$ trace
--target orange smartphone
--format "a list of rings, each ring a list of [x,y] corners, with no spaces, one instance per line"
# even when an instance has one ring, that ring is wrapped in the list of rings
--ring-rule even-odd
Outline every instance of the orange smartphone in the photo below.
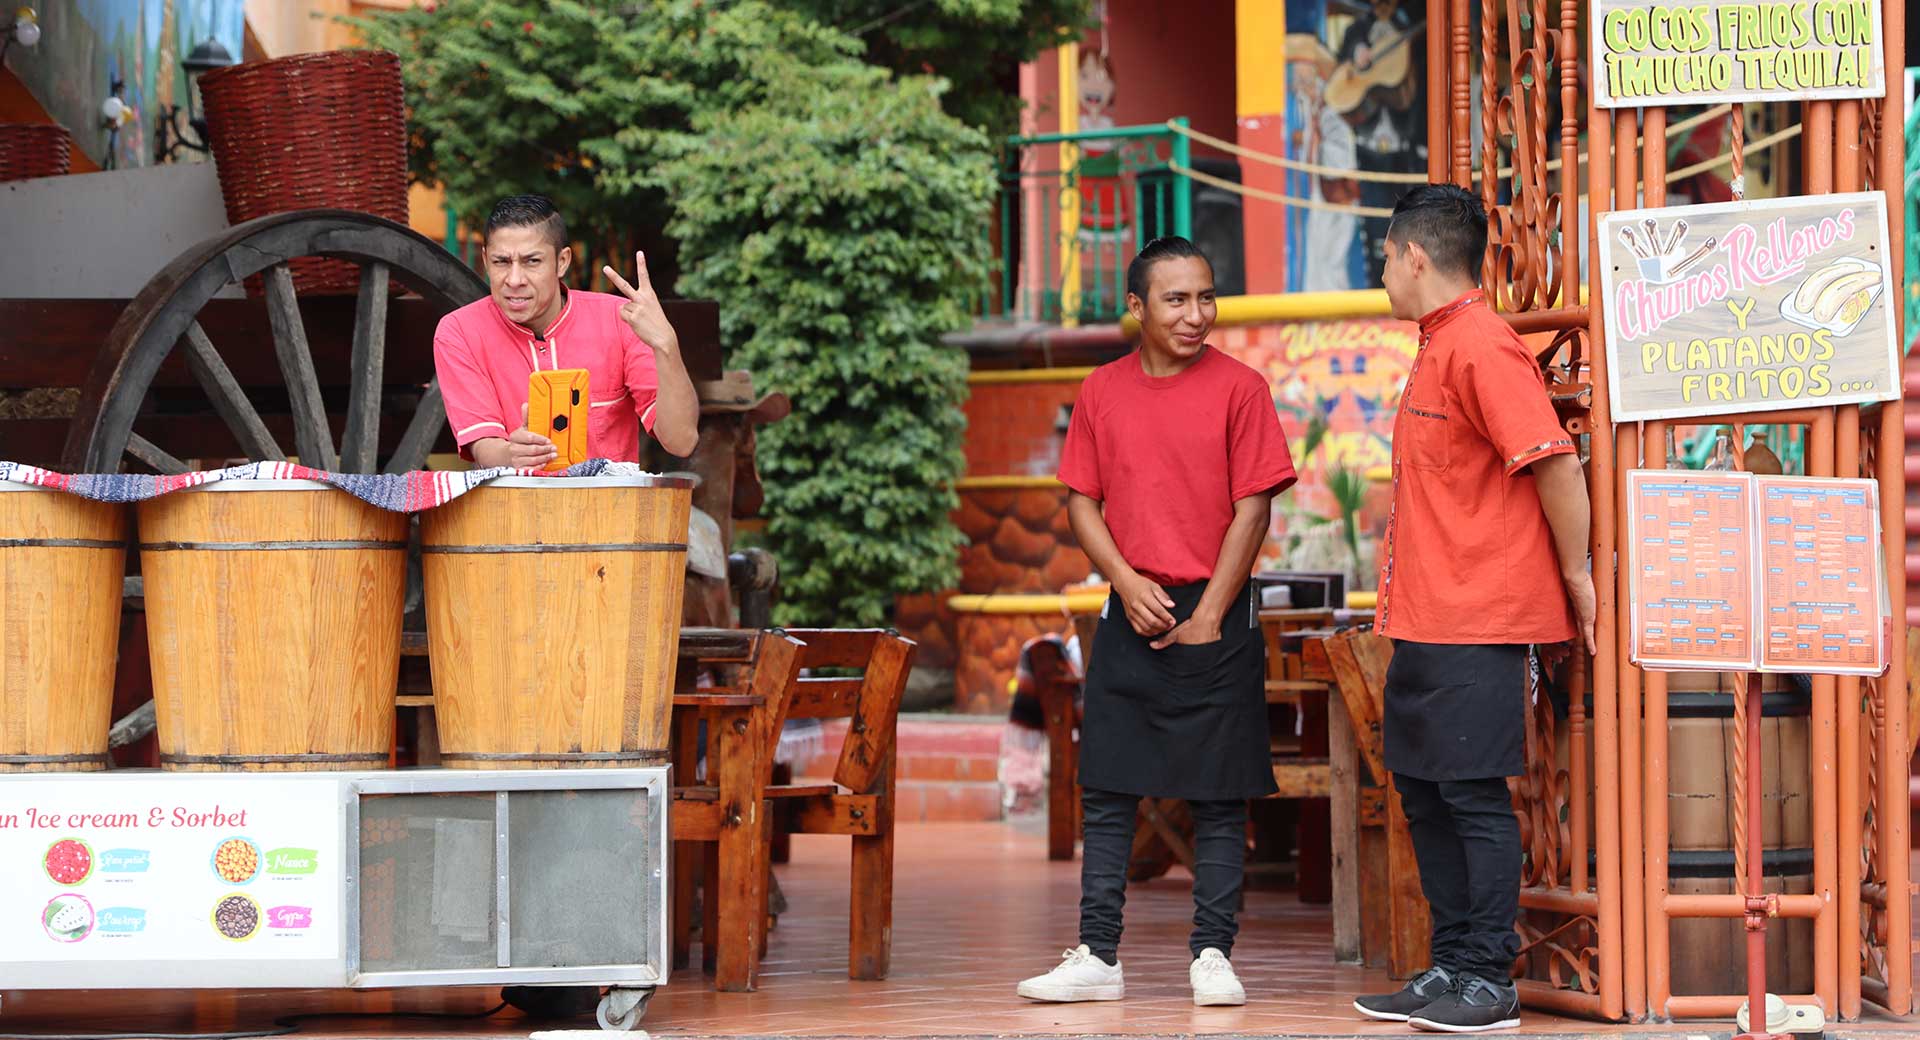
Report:
[[[551,440],[559,454],[544,469],[549,472],[559,471],[589,459],[590,401],[589,374],[585,369],[536,371],[530,374],[528,430]]]

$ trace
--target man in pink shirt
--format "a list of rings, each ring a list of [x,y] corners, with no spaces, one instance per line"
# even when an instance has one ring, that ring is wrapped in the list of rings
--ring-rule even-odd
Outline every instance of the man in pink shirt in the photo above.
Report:
[[[636,254],[636,289],[611,267],[603,269],[622,295],[567,289],[560,283],[572,261],[564,220],[547,198],[521,194],[500,200],[486,222],[484,239],[490,294],[443,317],[433,340],[436,368],[449,422],[462,455],[482,466],[543,467],[558,455],[550,440],[526,429],[529,376],[535,370],[586,369],[590,375],[590,455],[617,461],[640,462],[640,429],[645,428],[672,456],[690,456],[697,442],[698,402],[672,329],[651,286],[643,254]]]

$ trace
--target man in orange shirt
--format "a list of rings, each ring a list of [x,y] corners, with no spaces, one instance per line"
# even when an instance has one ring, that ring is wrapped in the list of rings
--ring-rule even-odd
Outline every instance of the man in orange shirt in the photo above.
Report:
[[[1533,648],[1582,637],[1592,652],[1596,592],[1588,569],[1589,502],[1575,442],[1557,420],[1536,360],[1476,286],[1487,239],[1487,216],[1478,197],[1452,184],[1416,187],[1398,201],[1388,235],[1383,280],[1395,318],[1419,321],[1421,341],[1396,416],[1392,448],[1393,498],[1381,560],[1377,630],[1396,643],[1384,690],[1384,758],[1405,808],[1425,896],[1432,907],[1432,968],[1397,993],[1360,997],[1354,1007],[1367,1016],[1447,1033],[1516,1027],[1519,1001],[1510,973],[1520,945],[1515,929],[1522,860],[1520,834],[1504,778],[1523,772],[1525,720],[1538,675]]]

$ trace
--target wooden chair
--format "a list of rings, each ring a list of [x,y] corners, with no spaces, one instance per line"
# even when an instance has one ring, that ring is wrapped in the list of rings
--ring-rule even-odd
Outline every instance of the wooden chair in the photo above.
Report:
[[[674,848],[672,929],[674,964],[685,967],[690,958],[695,881],[704,878],[703,965],[714,973],[717,990],[750,991],[757,986],[759,952],[763,949],[770,821],[765,802],[780,725],[772,719],[784,713],[798,681],[804,645],[780,631],[755,635],[747,653],[682,654],[673,728],[674,787],[671,826]],[[697,669],[709,665],[729,666],[739,674],[732,685],[701,690],[693,689]],[[696,779],[701,722],[707,726],[705,781]]]
[[[1082,717],[1078,699],[1083,678],[1076,672],[1059,645],[1049,641],[1034,644],[1029,653],[1031,673],[1042,707],[1048,746],[1047,812],[1048,816],[1048,859],[1072,861],[1080,831],[1081,809],[1077,779],[1078,747],[1077,731]],[[1082,638],[1083,655],[1091,643],[1090,638]]]
[[[807,669],[859,669],[862,675],[851,678],[808,677],[795,679],[791,696],[769,717],[771,737],[775,742],[786,718],[849,718],[850,722],[831,784],[777,784],[766,788],[766,798],[793,806],[790,816],[798,833],[848,835],[852,843],[849,977],[864,980],[883,979],[889,974],[892,924],[896,755],[895,749],[899,708],[918,645],[890,630],[800,630],[786,632],[803,643],[801,666]],[[763,916],[766,885],[760,884]],[[773,745],[769,744],[765,756],[770,764]]]

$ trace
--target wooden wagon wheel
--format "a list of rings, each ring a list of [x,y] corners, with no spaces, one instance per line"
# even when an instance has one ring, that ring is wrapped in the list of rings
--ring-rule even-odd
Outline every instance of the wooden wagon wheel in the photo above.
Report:
[[[203,308],[229,287],[261,275],[274,353],[290,404],[296,452],[303,465],[355,474],[377,472],[390,282],[398,280],[444,313],[486,295],[486,282],[440,245],[400,224],[358,212],[317,209],[273,215],[238,225],[184,253],[151,279],[120,315],[89,374],[63,452],[63,467],[72,472],[118,472],[127,455],[162,473],[187,472],[188,464],[133,428],[161,365],[178,345],[193,376],[246,455],[253,460],[285,460],[287,456],[198,320]],[[350,386],[338,451],[288,262],[301,257],[331,257],[359,264],[361,275],[352,332]],[[445,425],[444,407],[436,381],[427,384],[415,411],[383,470],[392,474],[420,468]]]

